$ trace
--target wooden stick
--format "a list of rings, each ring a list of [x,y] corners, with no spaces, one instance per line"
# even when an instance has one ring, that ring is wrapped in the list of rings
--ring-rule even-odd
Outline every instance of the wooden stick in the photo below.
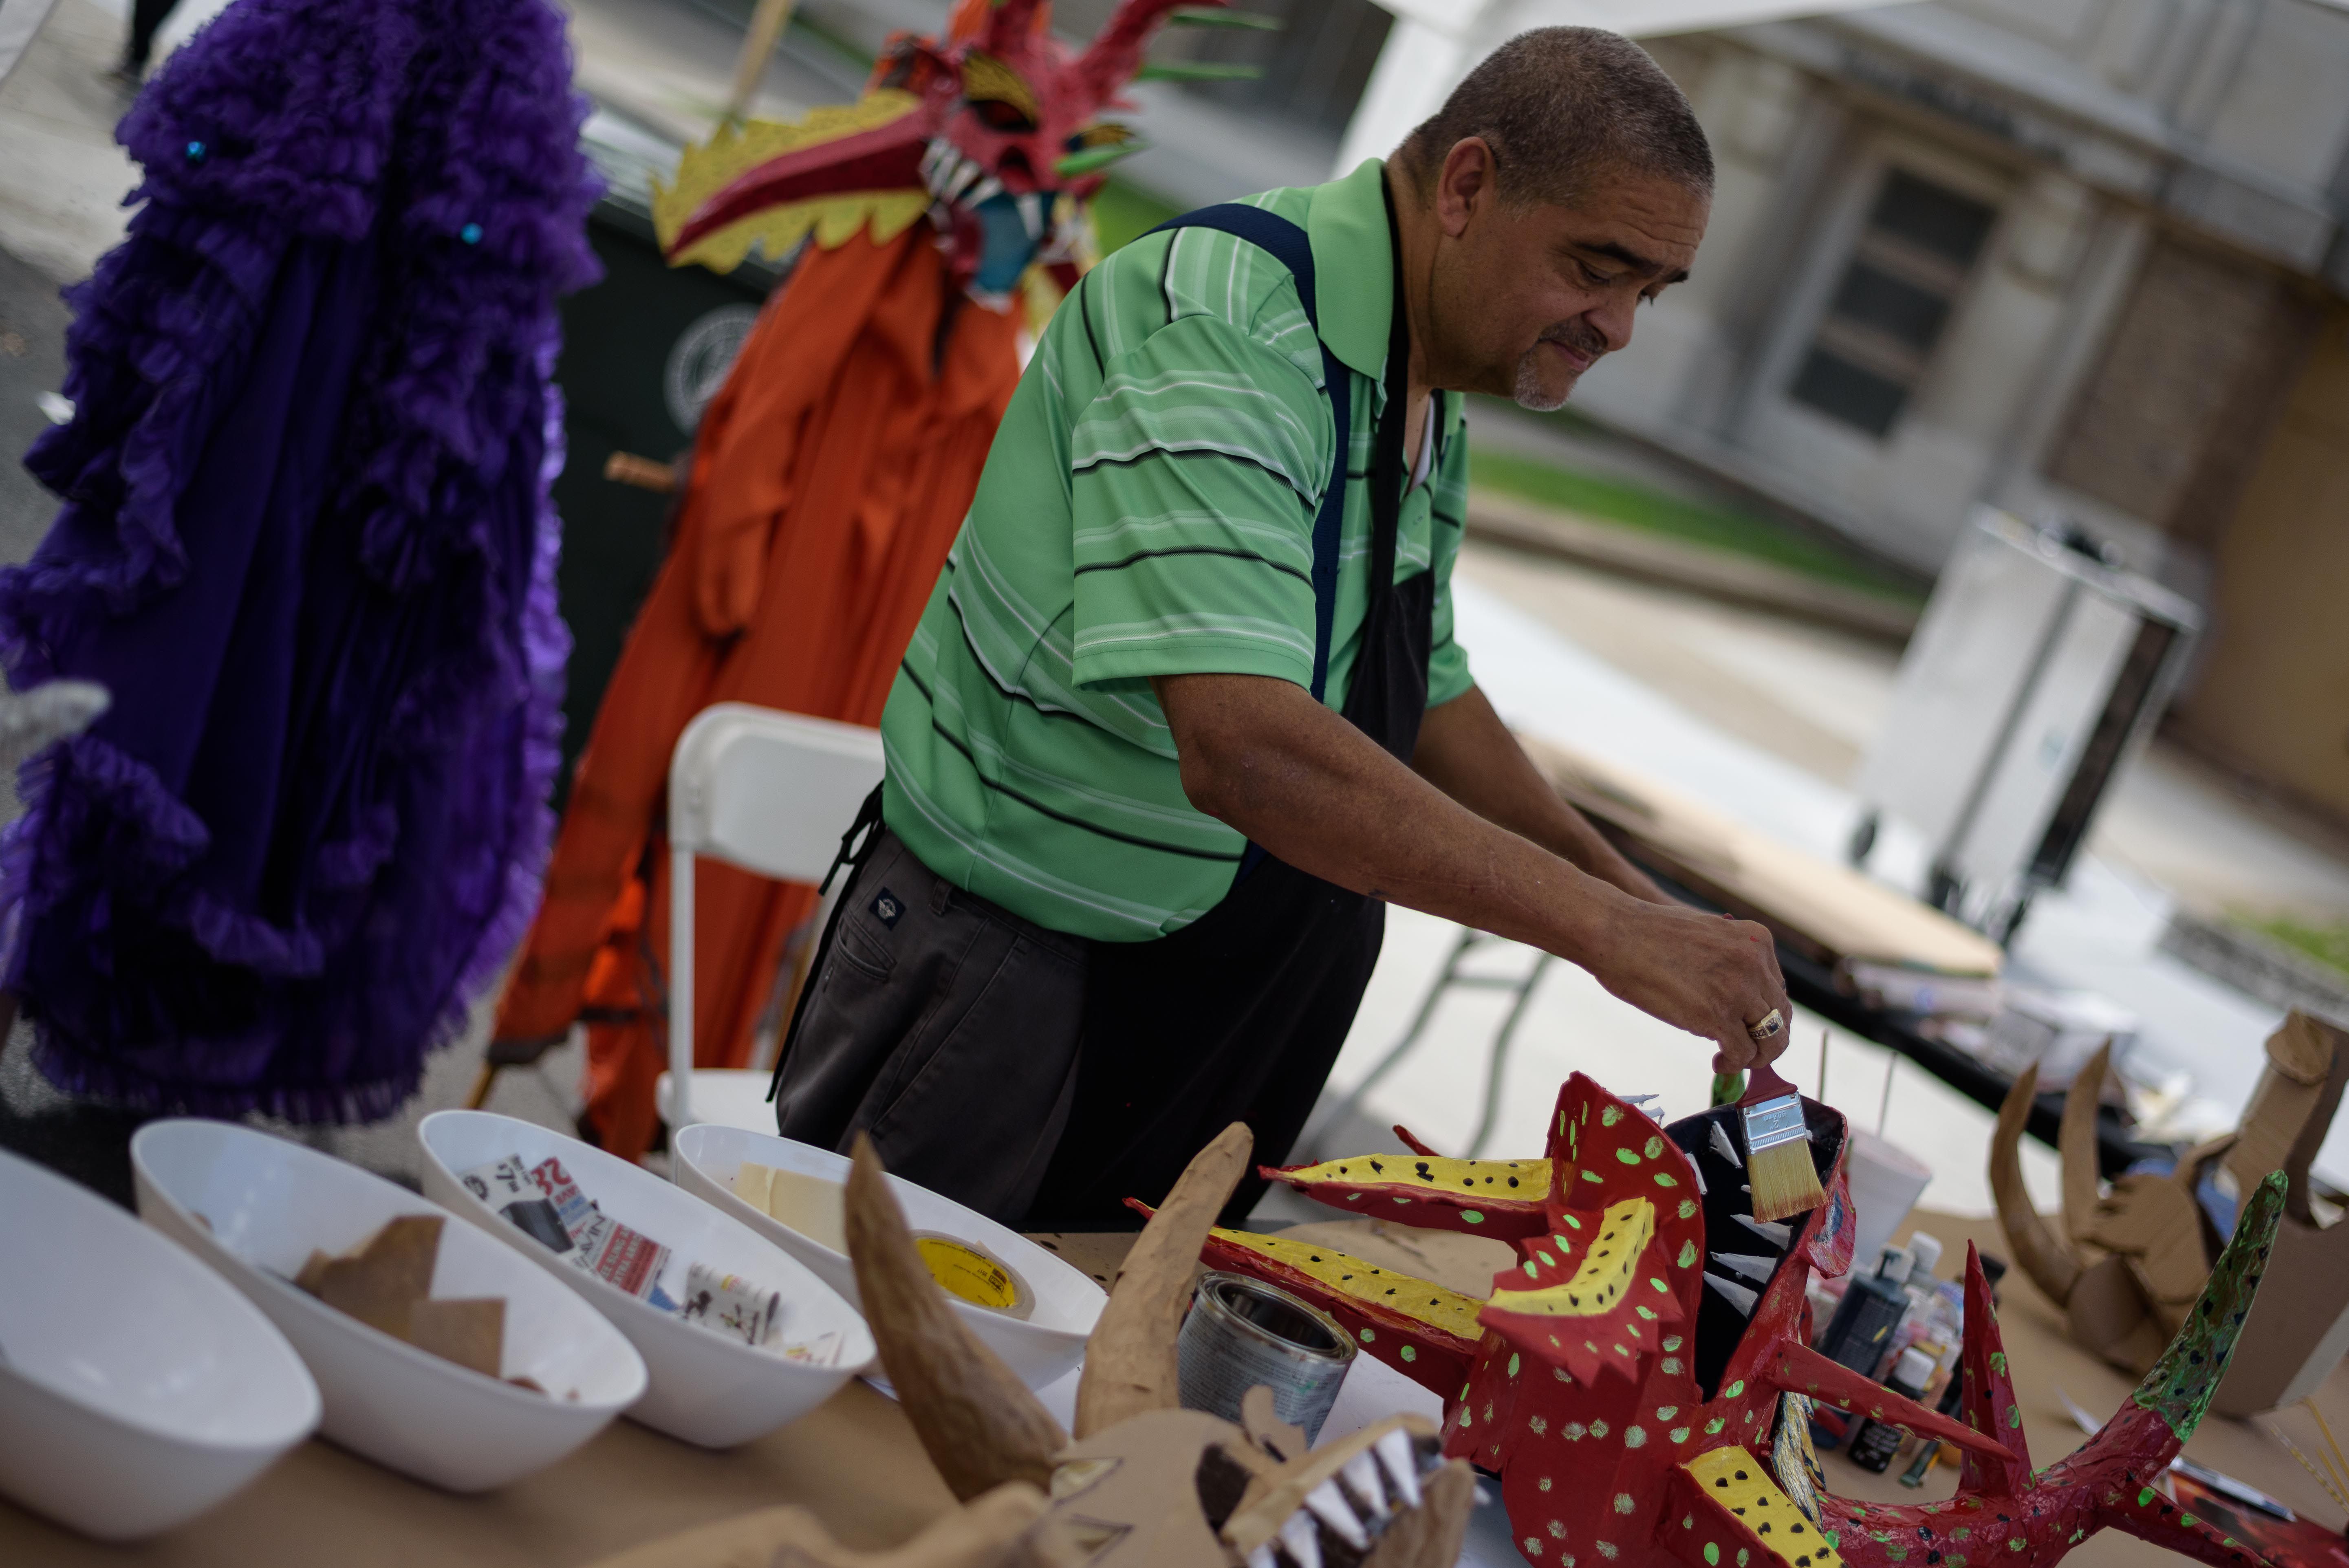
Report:
[[[1828,1062],[1828,1054],[1830,1040],[1830,1031],[1823,1026],[1822,1033],[1821,1052],[1818,1068],[1816,1100],[1823,1105],[1827,1104]]]
[[[723,124],[740,126],[747,117],[748,109],[771,57],[793,9],[793,0],[759,0],[739,54],[732,88],[724,112]]]
[[[2349,1497],[2345,1497],[2327,1470],[2323,1470],[2279,1428],[2275,1428],[2275,1434],[2302,1466],[2323,1489],[2329,1497],[2345,1511],[2349,1511]]]
[[[1889,1109],[1895,1071],[1899,1056],[1888,1053],[1885,1082],[1879,1107],[1879,1113],[1877,1134],[1880,1138],[1884,1137],[1889,1119]]]
[[[662,463],[630,453],[615,451],[607,458],[604,469],[605,480],[663,494],[674,493],[677,488],[677,473],[674,465]]]
[[[2349,1458],[2344,1458],[2342,1449],[2312,1395],[2302,1401],[2313,1417],[2331,1450],[2333,1461],[2339,1468],[2344,1489],[2349,1489]]]
[[[484,1061],[480,1068],[472,1088],[464,1103],[464,1109],[471,1110],[482,1109],[492,1090],[498,1069],[497,1064]]]

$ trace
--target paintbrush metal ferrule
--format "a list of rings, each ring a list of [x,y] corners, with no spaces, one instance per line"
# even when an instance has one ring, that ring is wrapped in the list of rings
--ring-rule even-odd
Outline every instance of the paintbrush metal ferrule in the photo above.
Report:
[[[1742,1109],[1746,1142],[1746,1167],[1754,1218],[1775,1222],[1816,1208],[1825,1199],[1815,1169],[1803,1103],[1798,1093],[1786,1093],[1758,1100]]]
[[[1807,1139],[1808,1133],[1799,1095],[1789,1095],[1754,1104],[1743,1111],[1748,1158],[1789,1142]]]

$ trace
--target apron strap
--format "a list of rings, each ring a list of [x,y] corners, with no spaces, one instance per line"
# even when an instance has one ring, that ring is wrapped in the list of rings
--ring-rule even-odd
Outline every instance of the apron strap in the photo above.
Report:
[[[1317,702],[1324,697],[1333,631],[1341,530],[1350,446],[1350,372],[1323,343],[1325,385],[1330,400],[1335,426],[1333,467],[1314,523],[1311,580],[1316,602],[1316,642],[1310,690]],[[1266,210],[1239,203],[1222,203],[1203,208],[1170,220],[1148,232],[1153,233],[1184,228],[1207,228],[1229,233],[1268,253],[1293,274],[1302,307],[1319,341],[1315,272],[1309,235],[1302,227]],[[1251,844],[1250,855],[1261,853]]]
[[[843,867],[848,868],[852,885],[882,836],[884,784],[876,784],[861,806],[854,820],[842,836],[840,848],[819,886],[819,895],[826,893]],[[785,1063],[790,1059],[791,1047],[831,947],[846,902],[844,886],[843,898],[835,901],[805,972],[805,977],[781,1038],[766,1098],[771,1104],[776,1099]]]

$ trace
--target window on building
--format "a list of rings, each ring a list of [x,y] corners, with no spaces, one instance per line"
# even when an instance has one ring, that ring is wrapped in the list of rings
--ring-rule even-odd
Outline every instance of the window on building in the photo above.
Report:
[[[1953,304],[1996,217],[1993,207],[1897,170],[1889,173],[1851,262],[1839,282],[1813,344],[1790,388],[1793,398],[1879,438],[1890,430],[1924,372]]]

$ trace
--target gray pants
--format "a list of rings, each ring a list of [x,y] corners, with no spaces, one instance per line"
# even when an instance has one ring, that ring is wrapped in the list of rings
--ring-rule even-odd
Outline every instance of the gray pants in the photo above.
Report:
[[[1079,939],[1042,928],[936,876],[886,830],[841,897],[838,923],[784,1055],[776,1102],[779,1131],[785,1137],[846,1152],[858,1129],[869,1130],[888,1170],[1008,1224],[1019,1224],[1037,1191],[1069,1117],[1084,1006],[1086,945]]]

